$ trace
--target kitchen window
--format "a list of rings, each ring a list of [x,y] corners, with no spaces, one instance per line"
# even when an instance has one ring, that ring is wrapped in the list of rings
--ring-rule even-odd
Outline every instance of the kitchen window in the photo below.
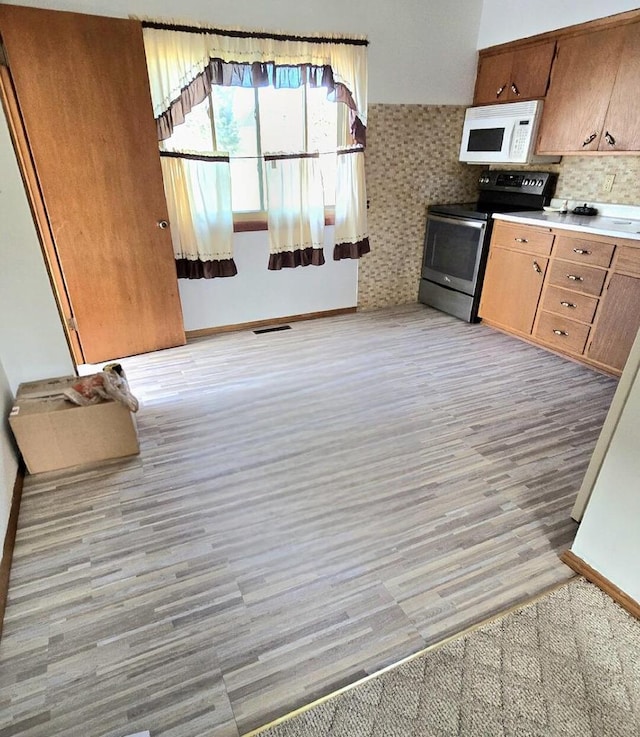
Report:
[[[208,96],[186,115],[184,123],[175,127],[170,137],[160,144],[165,151],[185,151],[209,154],[224,152],[229,154],[230,160],[232,191],[232,205],[234,214],[263,213],[267,210],[264,152],[318,151],[322,175],[325,206],[332,208],[335,203],[336,148],[349,140],[348,119],[345,106],[329,101],[326,88],[306,85],[292,89],[276,89],[272,86],[253,88],[212,86]]]

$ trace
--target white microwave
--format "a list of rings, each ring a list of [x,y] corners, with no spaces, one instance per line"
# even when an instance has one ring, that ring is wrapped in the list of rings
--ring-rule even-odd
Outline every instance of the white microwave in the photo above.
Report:
[[[546,156],[536,156],[534,152],[543,104],[542,99],[532,101],[501,104],[469,108],[465,115],[459,160],[470,164],[547,163],[560,161],[560,157]]]

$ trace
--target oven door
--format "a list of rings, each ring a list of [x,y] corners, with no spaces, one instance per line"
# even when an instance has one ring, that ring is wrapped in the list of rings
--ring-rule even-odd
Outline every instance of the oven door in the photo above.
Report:
[[[461,219],[432,214],[428,214],[427,220],[422,277],[433,282],[457,290],[474,297],[483,254],[483,247],[487,225],[485,220]]]

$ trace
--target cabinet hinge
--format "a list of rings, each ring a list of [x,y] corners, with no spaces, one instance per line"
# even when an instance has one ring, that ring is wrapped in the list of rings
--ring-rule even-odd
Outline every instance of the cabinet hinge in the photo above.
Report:
[[[0,66],[8,67],[9,66],[8,61],[6,50],[2,42],[0,40]]]
[[[75,318],[73,317],[68,317],[66,321],[67,327],[69,330],[73,331],[77,331],[78,329],[77,323]]]

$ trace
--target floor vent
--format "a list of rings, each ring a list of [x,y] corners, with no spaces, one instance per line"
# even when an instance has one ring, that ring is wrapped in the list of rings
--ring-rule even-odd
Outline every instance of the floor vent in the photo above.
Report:
[[[253,331],[256,335],[260,334],[273,332],[286,330],[291,329],[291,325],[281,325],[277,326],[259,329]]]

